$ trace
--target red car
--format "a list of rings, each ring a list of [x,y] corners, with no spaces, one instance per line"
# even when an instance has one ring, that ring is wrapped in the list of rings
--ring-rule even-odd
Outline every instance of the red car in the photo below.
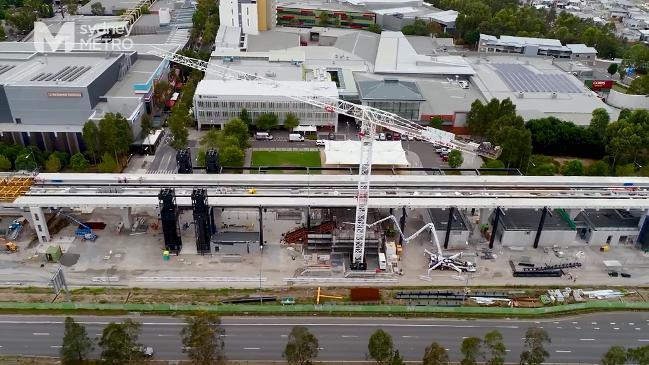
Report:
[[[442,157],[442,161],[447,162],[448,160],[448,155],[443,155]]]
[[[401,139],[401,135],[398,133],[393,133],[393,137],[392,140],[395,141],[400,141]]]

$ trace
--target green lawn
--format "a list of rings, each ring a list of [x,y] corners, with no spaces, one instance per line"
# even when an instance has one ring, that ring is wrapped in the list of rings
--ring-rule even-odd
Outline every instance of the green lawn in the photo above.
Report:
[[[627,93],[627,88],[624,86],[618,83],[614,83],[613,85],[613,89],[621,93]]]
[[[251,166],[294,166],[317,167],[321,167],[320,158],[320,153],[316,151],[253,151],[252,154]],[[269,173],[286,173],[290,171],[281,171],[269,171]]]

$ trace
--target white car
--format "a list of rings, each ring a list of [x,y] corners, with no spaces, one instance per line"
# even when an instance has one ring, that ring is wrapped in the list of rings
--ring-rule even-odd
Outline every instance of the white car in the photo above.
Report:
[[[443,148],[441,154],[443,156],[447,155],[449,154],[451,150],[447,148]]]
[[[444,149],[444,147],[440,146],[435,146],[434,149],[435,147],[435,152],[440,153],[442,153]]]
[[[319,139],[317,140],[316,141],[316,146],[325,146],[325,140]]]
[[[386,140],[386,134],[384,133],[379,133],[379,140],[384,141]]]

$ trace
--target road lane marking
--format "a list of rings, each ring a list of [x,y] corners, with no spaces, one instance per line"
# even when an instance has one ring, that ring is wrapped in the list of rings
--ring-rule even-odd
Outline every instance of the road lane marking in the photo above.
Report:
[[[591,322],[592,325],[597,325],[597,322]]]
[[[614,322],[610,322],[610,325],[616,325],[616,323]]]
[[[285,334],[281,334],[283,335],[281,335],[279,336],[285,338],[289,336]]]
[[[48,336],[51,334],[47,333],[33,333],[34,336]]]
[[[156,336],[161,337],[175,337],[178,335],[163,334],[159,334]]]
[[[635,330],[641,330],[641,328],[637,327],[636,326]]]
[[[627,324],[630,326],[632,326],[636,325],[632,322]]]
[[[559,326],[557,326],[556,329],[563,329],[563,327]]]
[[[574,324],[578,324],[578,322],[574,321],[570,323]]]
[[[404,335],[400,337],[404,338],[418,338],[418,336]]]
[[[587,338],[578,339],[581,341],[594,341],[596,340],[591,338],[585,339]]]
[[[600,330],[600,328],[599,327],[595,327],[594,330]]]
[[[62,346],[60,345],[53,345],[49,347],[53,348],[62,348]]]
[[[505,349],[506,352],[510,352],[513,350],[507,349]]]
[[[641,342],[649,342],[649,339],[639,339],[636,341]]]
[[[323,350],[326,348],[320,347],[319,346],[318,350]]]
[[[617,327],[612,328],[615,330],[619,330],[619,328]]]
[[[557,350],[554,352],[559,353],[571,353],[571,350]]]
[[[575,329],[580,330],[581,330],[581,327],[575,327]]]
[[[345,338],[357,338],[360,336],[354,335],[343,335],[340,337]]]
[[[242,349],[247,350],[260,350],[260,348],[258,347],[245,347]]]

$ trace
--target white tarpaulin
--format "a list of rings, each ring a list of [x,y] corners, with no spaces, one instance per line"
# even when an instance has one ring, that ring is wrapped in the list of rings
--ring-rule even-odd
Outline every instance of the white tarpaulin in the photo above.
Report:
[[[316,132],[318,127],[314,126],[300,125],[298,126],[291,131],[295,132]]]
[[[360,162],[360,141],[345,140],[347,141],[325,141],[325,163],[328,165],[358,165]],[[372,165],[396,165],[405,166],[409,165],[405,152],[400,141],[375,141],[373,144]]]

